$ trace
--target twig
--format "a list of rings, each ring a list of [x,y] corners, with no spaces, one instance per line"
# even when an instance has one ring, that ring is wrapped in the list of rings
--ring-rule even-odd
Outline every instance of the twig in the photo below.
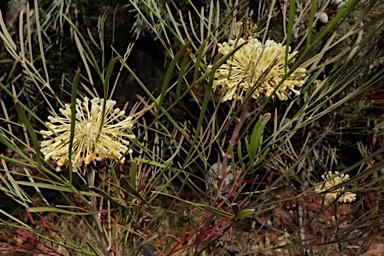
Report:
[[[249,116],[249,110],[251,106],[251,102],[249,99],[244,105],[240,118],[237,121],[235,128],[231,137],[230,143],[227,150],[223,156],[223,161],[221,167],[221,174],[218,178],[218,186],[219,188],[226,174],[227,170],[227,168],[231,154],[231,145],[235,145],[238,139],[240,131],[244,123]]]
[[[101,214],[99,213],[98,213],[96,197],[94,196],[90,196],[91,201],[90,203],[93,214],[96,221],[97,227],[97,239],[105,256],[109,256],[110,254],[108,248],[107,250],[106,242],[106,238],[102,228],[101,217],[100,219]],[[90,190],[95,187],[94,186],[94,171],[92,165],[90,165],[90,167],[87,171],[88,185]]]

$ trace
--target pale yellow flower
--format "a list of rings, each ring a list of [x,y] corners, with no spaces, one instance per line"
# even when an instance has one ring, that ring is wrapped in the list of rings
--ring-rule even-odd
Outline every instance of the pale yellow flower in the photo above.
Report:
[[[215,91],[223,91],[222,101],[233,100],[242,100],[247,92],[252,91],[252,98],[257,98],[264,92],[266,96],[270,96],[274,90],[281,81],[285,73],[285,47],[281,44],[268,39],[264,45],[258,39],[250,38],[247,41],[242,38],[238,40],[231,40],[227,43],[219,44],[219,53],[224,55],[229,53],[238,45],[245,44],[238,50],[216,71],[213,86]],[[292,92],[297,95],[301,93],[295,88],[302,87],[306,70],[303,68],[297,68],[280,86],[276,92],[276,94],[280,100],[287,100],[290,96]],[[296,51],[288,55],[288,59],[290,63],[295,61],[294,57],[297,53]]]
[[[325,196],[326,201],[331,202],[333,202],[341,193],[341,195],[338,199],[339,202],[348,203],[352,202],[356,200],[356,194],[348,191],[344,191],[347,189],[343,186],[336,189],[331,189],[346,181],[350,178],[348,174],[340,174],[336,171],[334,175],[330,170],[328,173],[324,174],[321,176],[325,182],[325,183],[318,186],[315,190],[316,192],[320,193],[329,190],[333,191],[331,192],[327,192]]]
[[[80,169],[83,164],[86,166],[92,163],[108,159],[124,161],[123,155],[127,152],[130,143],[129,139],[136,138],[132,133],[133,123],[132,117],[126,117],[124,111],[114,107],[116,102],[112,100],[107,100],[106,102],[104,122],[101,124],[103,112],[103,99],[94,98],[90,101],[86,96],[83,101],[76,99],[76,113],[75,128],[72,151],[72,167],[74,172]],[[44,138],[41,144],[41,151],[45,156],[46,161],[51,158],[56,162],[58,166],[57,170],[60,170],[61,166],[68,165],[68,154],[70,137],[71,115],[71,109],[70,104],[66,104],[64,109],[59,110],[62,115],[49,116],[46,125],[53,131],[40,131]]]

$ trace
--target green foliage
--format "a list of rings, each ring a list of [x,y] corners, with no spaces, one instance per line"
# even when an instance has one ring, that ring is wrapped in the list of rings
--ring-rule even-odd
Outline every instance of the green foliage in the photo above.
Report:
[[[368,250],[367,242],[380,234],[383,223],[383,127],[382,116],[383,50],[380,43],[383,26],[382,6],[374,0],[348,1],[341,7],[330,1],[260,1],[247,3],[243,1],[204,1],[194,4],[190,1],[132,1],[123,7],[103,0],[91,8],[113,14],[113,33],[108,34],[108,15],[87,14],[84,1],[34,1],[33,9],[27,5],[19,17],[18,29],[8,25],[4,15],[0,15],[2,54],[7,60],[0,63],[4,73],[0,75],[1,107],[0,144],[7,149],[0,156],[0,188],[2,195],[15,209],[1,205],[0,225],[3,237],[9,236],[17,242],[21,229],[35,245],[29,252],[62,255],[130,255],[134,252],[186,255],[205,253],[220,255],[236,242],[241,249],[240,255],[271,255],[279,248],[292,255],[304,254],[319,255],[348,254],[351,246],[362,248],[358,253]],[[99,162],[83,167],[84,174],[71,172],[72,154],[77,116],[76,99],[90,98],[104,98],[100,127],[92,149],[96,148],[105,118],[107,100],[113,98],[124,77],[128,80],[126,90],[140,93],[132,104],[124,103],[126,112],[135,122],[135,136],[125,154],[125,161]],[[285,48],[285,73],[272,94],[254,99],[247,91],[243,101],[222,102],[221,92],[213,91],[217,70],[234,60],[234,54],[247,44],[238,44],[226,55],[217,54],[219,43],[255,35],[263,42],[272,37],[280,39]],[[51,129],[46,111],[57,117],[66,102],[71,102],[71,124],[68,130],[68,167],[56,172],[56,163],[40,155],[41,129]],[[163,48],[161,63],[165,63],[165,68],[158,65],[157,89],[146,83],[145,70],[138,70],[132,57],[145,37]],[[297,68],[307,69],[301,94],[285,102],[275,101],[274,94]],[[331,202],[326,201],[326,194],[341,188],[357,195],[358,200],[349,203]],[[321,179],[321,174],[339,171],[335,178],[348,173],[350,178],[320,193],[315,189],[327,186],[330,181]],[[205,193],[205,176],[214,163],[221,163],[219,170],[214,170],[217,180],[211,196]],[[124,42],[124,47],[115,48],[114,33],[121,29],[117,25],[132,21],[131,32],[119,40]],[[253,246],[252,241],[261,237],[278,235],[279,239],[264,245]],[[11,247],[0,242],[0,247],[16,254],[27,251],[22,242]],[[288,65],[289,47],[299,51],[296,63]],[[260,86],[273,68],[272,63],[255,84]],[[328,23],[321,23],[318,13],[328,13]],[[88,16],[98,17],[97,26],[93,20]]]

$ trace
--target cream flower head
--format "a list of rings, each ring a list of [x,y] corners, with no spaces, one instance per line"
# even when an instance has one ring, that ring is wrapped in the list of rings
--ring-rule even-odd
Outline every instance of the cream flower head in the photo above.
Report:
[[[242,38],[238,40],[231,40],[227,43],[219,44],[219,53],[224,55],[229,53],[238,45],[245,44],[239,49],[216,71],[213,85],[214,91],[224,91],[224,95],[221,101],[233,100],[243,100],[247,91],[252,91],[252,98],[257,98],[264,92],[266,96],[270,96],[274,90],[281,81],[285,73],[285,47],[281,44],[268,39],[264,45],[258,39],[250,38],[247,41]],[[287,100],[292,92],[299,96],[300,92],[294,87],[301,87],[304,83],[303,79],[306,71],[304,68],[297,68],[280,86],[276,92],[276,94],[280,100]],[[296,51],[288,55],[288,59],[290,63],[294,62],[294,57],[297,53]]]
[[[127,152],[130,143],[129,139],[135,138],[131,131],[134,123],[131,116],[125,117],[125,112],[117,108],[113,109],[116,103],[115,101],[111,100],[106,101],[104,122],[101,124],[102,120],[104,99],[96,98],[89,100],[86,96],[83,101],[76,99],[76,109],[75,128],[72,151],[72,168],[75,173],[83,164],[86,166],[93,162],[109,159],[124,161],[123,154]],[[69,160],[68,155],[70,136],[71,118],[71,109],[70,104],[66,104],[64,109],[59,110],[63,116],[49,116],[46,124],[51,130],[41,132],[45,140],[41,142],[41,151],[45,156],[46,161],[50,158],[54,160],[58,165],[57,170],[59,171],[63,165],[68,165]]]
[[[332,189],[333,188],[346,181],[350,178],[348,174],[343,174],[339,175],[339,172],[336,171],[334,175],[330,170],[328,173],[324,174],[321,176],[325,182],[325,184],[322,184],[318,186],[315,190],[316,192],[320,193],[331,189],[331,191],[333,192],[327,192],[325,196],[326,201],[330,202],[334,201],[341,193],[341,195],[338,199],[339,202],[348,203],[352,202],[356,200],[356,194],[351,192],[345,191],[345,187],[340,187],[336,189]]]

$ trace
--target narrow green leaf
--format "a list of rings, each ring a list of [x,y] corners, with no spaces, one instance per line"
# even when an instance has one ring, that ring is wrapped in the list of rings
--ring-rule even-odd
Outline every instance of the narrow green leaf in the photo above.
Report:
[[[330,21],[324,29],[319,32],[313,40],[311,44],[307,46],[301,55],[292,67],[291,70],[292,71],[298,67],[302,61],[303,59],[307,57],[307,54],[311,49],[319,44],[325,36],[327,36],[332,29],[339,23],[339,21],[343,19],[347,13],[351,11],[353,8],[358,2],[358,0],[348,0],[344,5],[336,14]],[[288,45],[288,40],[287,42],[287,47]]]
[[[130,181],[131,187],[136,188],[137,188],[137,164],[134,160],[132,163],[131,174]],[[127,199],[127,203],[131,202],[132,200],[132,196],[130,195],[128,195]]]
[[[39,15],[38,1],[36,0],[34,1],[35,9],[34,15],[35,17],[35,22],[37,33],[36,32],[37,35],[39,44],[40,52],[39,54],[42,62],[45,73],[46,83],[49,84],[50,78],[49,80],[49,75],[47,67],[47,62],[45,56],[45,51],[43,42],[42,38],[42,34]]]
[[[93,253],[93,255],[102,255],[102,253],[99,248],[97,248],[96,244],[92,242],[88,241],[86,241],[86,243],[92,251]]]
[[[180,100],[180,97],[181,85],[183,81],[183,77],[186,73],[186,69],[188,62],[190,58],[190,55],[192,52],[191,48],[190,50],[188,50],[184,56],[183,60],[182,60],[179,72],[178,81],[177,79],[176,94],[176,99],[179,100]]]
[[[21,186],[26,186],[38,188],[48,189],[56,191],[59,191],[73,193],[73,190],[67,187],[60,186],[58,185],[50,184],[39,182],[18,181],[16,181],[16,182],[17,184]],[[100,195],[92,192],[83,191],[79,191],[79,194],[86,196],[91,196],[100,197]]]
[[[108,65],[104,79],[104,83],[107,83],[109,80],[112,74],[114,66],[115,66],[116,62],[120,60],[121,58],[121,56],[116,56],[118,57],[113,58]]]
[[[127,207],[127,204],[121,200],[117,198],[112,197],[107,193],[105,191],[95,187],[90,188],[90,189],[101,196],[106,200],[117,205],[121,206],[125,208]]]
[[[100,123],[99,132],[97,139],[98,140],[104,123],[106,107],[106,102],[108,97],[109,85],[109,80],[112,74],[114,66],[115,66],[116,62],[120,60],[122,56],[118,56],[111,60],[108,65],[105,76],[103,79],[103,83],[104,97],[102,113],[102,118]]]
[[[120,180],[121,184],[121,186],[125,191],[126,192],[135,197],[138,198],[144,202],[149,205],[148,203],[143,196],[141,196],[139,192],[131,185],[125,176],[122,176]]]
[[[208,86],[207,87],[204,97],[200,112],[199,118],[196,129],[195,128],[196,131],[192,143],[191,141],[191,145],[196,145],[196,142],[199,136],[201,127],[203,123],[205,117],[205,113],[207,109],[208,103],[211,96],[212,91],[212,87],[214,79],[214,72],[212,72],[210,77],[209,78]],[[184,165],[189,161],[190,157],[191,156],[194,149],[194,147],[191,147],[188,153],[186,159],[185,157]]]
[[[78,86],[79,81],[80,77],[80,69],[78,69],[76,73],[72,84],[71,93],[71,119],[70,136],[68,152],[69,169],[70,175],[70,180],[72,183],[72,154],[73,142],[75,133],[76,113],[76,101]]]
[[[204,40],[200,47],[198,51],[198,54],[196,59],[194,73],[193,80],[194,82],[198,79],[200,67],[201,67],[201,63],[202,57],[205,51],[205,47],[207,42],[208,41]]]
[[[75,42],[79,52],[81,58],[83,62],[83,64],[86,70],[90,84],[93,85],[94,85],[94,83],[90,68],[88,64],[86,53],[77,35],[76,31],[74,31],[74,36]]]
[[[6,182],[11,197],[20,204],[24,206],[24,207],[28,207],[28,204],[32,204],[33,203],[29,195],[20,187],[18,185],[9,171],[7,171],[6,174],[7,180],[10,182]],[[3,183],[6,180],[2,178]]]
[[[101,80],[103,80],[103,76],[98,65],[98,63],[94,55],[87,42],[82,35],[75,24],[65,15],[63,14],[64,17],[70,25],[75,31],[74,33],[75,39],[77,38],[77,42],[76,43],[79,48],[80,45],[82,50],[83,49],[82,44],[84,45],[89,55],[93,65]],[[92,75],[88,78],[92,79],[89,81],[92,81],[91,84],[93,85]],[[77,35],[81,39],[82,45],[79,40],[78,41]],[[86,58],[83,59],[85,56],[85,55],[83,54],[82,58],[83,60],[83,63],[85,59]],[[88,67],[88,66],[87,62],[84,63],[87,66],[84,67]],[[83,51],[79,53],[81,54],[84,52]],[[90,75],[90,73],[87,74]]]
[[[163,81],[162,90],[159,101],[157,103],[158,107],[162,105],[162,100],[163,102],[166,93],[169,87],[169,84],[176,65],[179,61],[180,58],[184,55],[191,43],[191,39],[188,41],[187,41],[177,53],[170,63],[166,73]],[[161,111],[160,107],[157,109],[157,113],[158,112],[156,116],[158,116],[159,112]]]
[[[258,120],[258,121],[252,133],[250,142],[248,154],[250,159],[254,159],[256,155],[258,148],[259,148],[265,126],[270,119],[272,114],[268,113],[264,115]]]
[[[216,70],[232,56],[238,49],[242,47],[245,43],[237,45],[231,52],[230,52],[222,57],[207,71],[196,81],[192,83],[191,84],[186,90],[183,90],[183,94],[179,97],[182,98],[190,92],[194,87],[197,84],[207,80],[208,78],[214,74]],[[155,98],[148,90],[143,84],[137,76],[132,70],[125,62],[121,61],[124,67],[128,68],[127,69],[137,82],[147,95],[153,102],[157,102]],[[163,112],[163,114],[167,116],[175,127],[185,136],[187,135],[184,132],[167,112],[169,110],[166,110],[160,106]],[[178,101],[176,101],[170,105],[168,109],[173,109],[178,103]],[[207,90],[210,94],[211,87],[208,86],[209,90]],[[201,114],[203,117],[205,112]],[[207,96],[208,100],[210,95]],[[185,160],[188,161],[188,159]]]
[[[236,218],[241,220],[253,214],[254,214],[255,210],[254,212],[254,209],[247,209],[240,211],[236,216]]]
[[[35,149],[35,150],[37,161],[39,168],[41,167],[40,147],[39,142],[37,138],[37,136],[32,126],[24,112],[23,108],[18,100],[15,100],[15,107],[19,117],[22,122],[27,130],[29,134]]]
[[[246,152],[248,152],[248,156],[250,164],[250,166],[254,166],[254,157],[250,157],[249,153],[250,151],[250,144],[248,140],[249,139],[245,139]]]
[[[194,204],[195,207],[208,212],[215,216],[220,217],[226,217],[230,218],[235,216],[234,215],[225,211],[216,209],[216,208],[207,205],[201,204]]]
[[[134,160],[132,163],[132,171],[130,181],[131,186],[134,188],[136,188],[137,178],[137,164]]]
[[[249,152],[250,145],[248,139],[245,139],[245,144],[247,152]]]
[[[2,37],[3,42],[2,42],[4,46],[8,48],[13,50],[17,49],[17,47],[13,40],[11,35],[9,34],[8,29],[4,21],[2,14],[2,12],[0,12],[0,24],[2,31],[2,33],[0,33],[1,39]]]
[[[84,213],[78,212],[70,211],[53,207],[30,207],[32,208],[28,208],[28,211],[32,213],[35,212],[54,212],[66,214],[73,215],[78,215],[82,216],[87,215],[93,215],[93,213],[91,212],[82,212]],[[78,208],[81,210],[82,210],[82,208]]]
[[[265,158],[269,151],[269,148],[267,148],[263,153],[254,164],[254,166],[258,166]]]
[[[20,165],[25,167],[29,167],[32,168],[37,166],[34,164],[30,164],[23,161],[16,160],[13,158],[5,157],[4,155],[0,155],[0,160],[3,160],[8,163],[13,163],[17,165]],[[5,145],[11,145],[9,142],[4,139],[3,135],[0,134],[0,143],[4,144]],[[9,148],[12,152],[15,152],[15,154],[19,155],[19,153],[17,153],[22,151],[16,151],[16,152],[9,147],[7,146],[5,147]],[[3,143],[6,142],[7,144]]]
[[[340,20],[344,18],[344,17],[358,2],[358,0],[348,0],[344,5],[336,14],[335,17],[333,17],[324,29],[317,35],[315,39],[312,43],[310,47],[313,47],[317,45],[322,39],[325,36],[331,31],[333,27],[335,27]]]
[[[43,125],[45,125],[45,122],[39,118],[39,116],[32,110],[31,110],[25,106],[25,105],[20,102],[19,103],[29,115],[30,115],[36,120]],[[9,95],[12,99],[17,100],[17,98],[12,92],[8,90],[6,86],[1,83],[1,80],[0,83],[0,89]],[[53,132],[52,129],[51,131]]]
[[[0,133],[0,142],[3,144],[13,152],[20,156],[29,163],[36,167],[37,163],[37,162],[34,161],[23,153],[23,152],[10,143],[8,142],[10,141],[6,140],[4,136]],[[7,160],[7,158],[2,156],[1,155],[1,159]],[[21,163],[22,166],[25,163]]]
[[[193,82],[191,84],[188,89],[184,91],[183,95],[180,97],[183,97],[189,93],[189,91],[193,89],[195,85],[207,80],[210,76],[215,73],[218,68],[223,64],[238,50],[245,44],[247,43],[245,41],[244,43],[237,45],[232,51],[227,54],[223,56],[211,66],[211,68],[206,71],[200,78]],[[178,103],[176,102],[170,107],[172,107]]]
[[[313,25],[315,17],[314,17],[316,12],[317,6],[317,0],[313,0],[312,2],[311,11],[310,15],[308,28],[307,31],[308,31],[307,36],[307,46],[309,46],[311,41],[311,37],[312,33]]]
[[[118,184],[118,181],[115,169],[113,165],[110,165],[110,172],[113,180],[113,184]],[[120,192],[120,187],[118,186],[114,186],[114,193],[116,198],[119,198]]]
[[[136,157],[135,160],[136,161],[143,163],[152,165],[156,166],[160,168],[167,168],[167,166],[163,164],[159,163],[155,161],[150,160],[142,158]]]
[[[242,150],[241,141],[239,140],[237,144],[238,154],[238,158],[240,162],[240,166],[243,171],[245,170],[245,167],[242,154]]]
[[[195,130],[195,134],[191,145],[195,145],[200,133],[201,126],[202,126],[209,101],[211,97],[213,83],[216,70],[223,64],[238,50],[246,43],[244,43],[237,46],[230,52],[222,57],[205,73],[198,79],[192,83],[190,87],[184,93],[182,97],[190,91],[196,84],[209,78],[208,84],[203,100],[201,107],[198,123]],[[184,166],[187,164],[194,149],[194,147],[191,147],[184,161]],[[178,103],[174,103],[175,106]]]
[[[259,212],[255,212],[255,209],[254,212],[255,216],[253,217],[257,217],[262,216],[269,213],[273,210],[274,210],[274,207],[269,207],[271,208],[264,209],[264,210]]]
[[[164,195],[164,196],[172,198],[184,203],[192,206],[210,213],[218,217],[226,217],[230,218],[235,216],[234,215],[226,211],[217,209],[213,207],[203,204],[194,203],[187,200],[184,200],[177,196],[162,192],[158,191],[157,190],[156,194]]]
[[[289,14],[289,18],[287,32],[286,48],[285,57],[285,69],[284,73],[287,74],[288,68],[288,60],[290,44],[292,35],[294,19],[295,19],[296,0],[291,0],[290,3]]]

